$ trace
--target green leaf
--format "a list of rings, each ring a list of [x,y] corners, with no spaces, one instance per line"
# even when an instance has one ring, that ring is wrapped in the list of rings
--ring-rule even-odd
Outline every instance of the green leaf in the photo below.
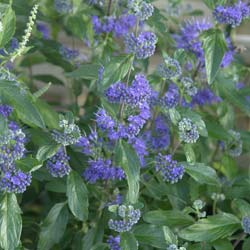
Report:
[[[22,224],[21,211],[18,204],[15,194],[11,193],[7,193],[5,194],[1,194],[0,201],[0,246],[5,250],[13,250],[19,245],[20,241],[21,232],[22,228]]]
[[[227,48],[223,32],[219,29],[210,29],[205,31],[201,33],[200,39],[202,42],[202,46],[204,51],[205,57],[206,70],[208,82],[209,84],[213,83],[214,80],[217,74],[219,69],[225,52],[226,52]]]
[[[207,218],[199,220],[199,221],[192,225],[184,229],[179,232],[179,237],[180,237],[186,240],[198,242],[204,241],[208,241],[210,242],[230,236],[241,227],[240,222],[238,218],[231,214],[226,213],[222,213],[217,215],[207,217]]]
[[[40,97],[48,91],[51,85],[51,82],[48,83],[43,87],[37,91],[33,94],[35,96],[33,97],[39,98]]]
[[[244,96],[239,93],[235,87],[234,81],[230,78],[226,78],[221,74],[219,74],[216,79],[216,83],[215,81],[216,86],[219,91],[219,94],[222,98],[227,100],[227,101],[240,109],[245,113],[249,115],[250,113],[250,107],[249,103]]]
[[[98,78],[98,71],[100,67],[100,65],[98,64],[84,64],[80,66],[80,67],[73,71],[65,74],[67,77],[76,78],[91,80],[97,80]]]
[[[57,152],[60,147],[61,146],[57,144],[53,144],[51,145],[47,145],[41,146],[38,150],[36,157],[37,160],[41,162],[42,162],[50,158],[57,153]]]
[[[140,170],[140,162],[138,157],[131,145],[130,145],[125,142],[120,142],[120,143],[116,151],[116,156],[118,159],[118,161],[125,173],[127,178],[129,188],[128,193],[128,199],[131,204],[136,203],[138,199],[139,191]]]
[[[45,186],[46,190],[53,192],[60,193],[66,193],[66,184],[65,180],[61,178],[57,179],[54,178],[53,180],[48,182]]]
[[[133,231],[134,234],[136,238],[139,242],[140,243],[144,244],[149,245],[156,248],[161,248],[165,249],[167,243],[165,238],[164,231],[162,226],[158,226],[146,224],[142,224],[140,225],[135,227]]]
[[[204,3],[212,10],[218,5],[224,5],[226,2],[226,0],[203,0]]]
[[[246,216],[250,216],[250,205],[247,201],[240,199],[234,199],[232,202],[232,206],[234,210],[239,212],[241,216],[242,217]]]
[[[36,126],[42,128],[46,127],[45,126],[43,119],[37,108],[36,109],[34,98],[33,99],[31,95],[27,90],[23,90],[14,82],[0,80],[0,96],[3,96],[6,101],[12,105],[17,113],[18,117],[25,123],[31,126],[32,127]]]
[[[129,56],[119,56],[115,57],[112,57],[108,63],[104,65],[104,69],[103,78],[100,85],[100,90],[104,90],[105,89],[112,84],[117,82],[123,79],[127,74],[133,62],[133,57]]]
[[[183,213],[183,212],[176,210],[153,210],[155,211],[150,211],[144,214],[143,219],[147,222],[155,225],[159,225],[173,227],[182,227],[190,225],[194,222],[194,219],[189,215]]]
[[[217,240],[217,241],[213,243],[213,248],[214,246],[215,250],[234,250],[232,243],[229,240],[225,239],[223,240]]]
[[[185,144],[184,146],[184,150],[186,158],[188,163],[192,163],[193,161],[193,164],[196,160],[195,153],[191,144]]]
[[[171,231],[169,227],[165,226],[163,226],[164,237],[166,241],[167,244],[177,244],[178,240],[177,242],[177,236]]]
[[[181,120],[181,116],[180,114],[176,109],[172,108],[168,110],[171,122],[175,125],[177,125],[180,120]]]
[[[248,239],[245,239],[242,247],[242,250],[249,250],[250,242],[250,238],[246,238]]]
[[[51,84],[64,85],[64,82],[60,79],[52,75],[48,74],[40,74],[38,75],[34,75],[33,78],[44,83],[51,83],[49,82],[53,83]]]
[[[0,135],[2,135],[6,134],[6,133],[8,130],[8,126],[7,119],[6,119],[2,116],[0,116]]]
[[[71,211],[75,217],[82,221],[83,221],[87,220],[88,216],[88,204],[89,206],[88,197],[88,192],[83,180],[84,179],[80,177],[78,173],[72,170],[68,176],[67,181],[67,190],[68,204]]]
[[[192,163],[194,164],[183,162],[182,164],[184,165],[186,173],[192,177],[193,179],[199,183],[203,184],[214,185],[219,185],[218,177],[215,170],[212,168],[203,164],[204,163]]]
[[[15,32],[16,20],[15,14],[11,7],[11,6],[4,4],[0,4],[0,11],[1,17],[2,29],[0,32],[0,48],[4,47],[10,40],[13,36]]]
[[[123,232],[125,233],[121,233],[121,241],[120,246],[121,244],[121,250],[138,250],[138,245],[136,239],[132,233],[128,232]]]
[[[63,235],[67,225],[68,221],[68,209],[66,203],[58,203],[53,206],[48,215],[44,221],[41,226],[41,230],[39,238],[37,250],[48,250],[52,248],[54,244],[59,243]]]
[[[22,171],[27,172],[33,172],[37,170],[41,167],[42,167],[41,161],[40,163],[38,160],[31,157],[27,157],[20,160],[18,160],[17,159],[16,164]]]

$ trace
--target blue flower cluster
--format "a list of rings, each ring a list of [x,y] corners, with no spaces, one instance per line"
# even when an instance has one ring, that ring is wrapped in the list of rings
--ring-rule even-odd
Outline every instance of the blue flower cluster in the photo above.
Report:
[[[155,120],[153,126],[152,130],[148,130],[143,133],[143,137],[146,142],[148,146],[148,148],[152,149],[154,151],[164,150],[167,149],[170,143],[170,132],[168,124],[164,116],[160,115],[158,115]]]
[[[115,237],[111,235],[108,237],[108,238],[107,242],[109,246],[110,250],[121,250],[120,243],[120,235],[119,235]]]
[[[167,248],[166,250],[187,250],[185,249],[187,248],[183,247],[178,248],[178,246],[174,244],[170,244]]]
[[[213,25],[205,19],[201,20],[195,19],[193,19],[188,21],[181,27],[181,31],[179,35],[175,35],[174,38],[175,39],[177,48],[181,48],[185,50],[194,54],[202,65],[204,67],[205,64],[204,53],[202,46],[202,43],[199,38],[200,34],[204,31],[209,29],[213,27]],[[233,59],[234,51],[231,41],[228,37],[226,41],[227,43],[228,50],[225,54],[221,64],[222,67],[225,67],[231,63]]]
[[[129,10],[133,11],[134,15],[135,13],[136,17],[138,17],[140,21],[144,21],[148,19],[153,14],[154,10],[154,9],[153,5],[142,0],[128,0],[128,6]]]
[[[110,229],[120,233],[122,232],[126,232],[131,230],[133,226],[134,225],[139,221],[141,214],[139,209],[134,209],[134,207],[130,205],[126,206],[124,205],[120,205],[117,209],[117,215],[123,219],[117,220],[110,219],[108,223]]]
[[[63,119],[59,121],[59,126],[62,130],[63,131],[53,130],[52,133],[52,137],[56,142],[65,146],[74,144],[80,139],[81,135],[79,127],[75,124],[73,123],[69,123],[67,120]]]
[[[46,167],[50,174],[54,177],[62,177],[66,175],[68,175],[71,170],[69,163],[70,157],[68,156],[67,155],[63,147],[61,147],[54,156],[51,157],[46,163]]]
[[[250,6],[245,3],[241,1],[239,1],[233,5],[228,6],[224,6],[220,5],[215,8],[213,12],[214,17],[218,23],[231,25],[233,27],[239,26],[241,23],[243,19],[248,18],[250,17]]]
[[[157,40],[157,39],[156,35],[152,32],[147,31],[145,32],[141,32],[137,37],[132,33],[125,37],[125,42],[126,52],[129,53],[134,54],[136,58],[141,59],[145,59],[153,55],[155,51]]]
[[[0,136],[0,169],[1,173],[0,182],[0,190],[4,191],[9,192],[21,193],[25,191],[27,186],[31,184],[31,173],[25,173],[20,170],[16,168],[15,161],[23,158],[26,150],[25,147],[26,137],[22,130],[15,122],[7,120],[9,116],[12,114],[13,108],[7,105],[1,104],[0,107],[0,116],[1,116],[8,121],[8,127],[5,132],[5,133]]]
[[[168,89],[161,99],[160,98],[160,103],[163,107],[172,108],[176,107],[178,105],[180,97],[179,90],[178,88],[175,84],[171,83],[170,85],[169,83]]]
[[[84,178],[89,182],[93,184],[94,183],[99,180],[105,181],[110,180],[121,180],[125,178],[125,174],[123,170],[119,167],[116,167],[112,166],[112,161],[110,160],[105,160],[100,158],[96,160],[89,160],[88,165],[83,174]]]
[[[172,184],[175,183],[176,183],[180,180],[181,180],[184,174],[184,167],[176,161],[172,159],[172,156],[170,155],[166,155],[158,154],[160,155],[156,156],[156,162],[155,169],[160,172],[164,180]]]
[[[243,229],[246,234],[250,234],[250,217],[248,216],[246,216],[242,218],[242,225]]]
[[[196,86],[194,86],[194,84],[193,80],[189,77],[182,77],[181,80],[182,85],[184,86],[184,90],[187,95],[191,97],[195,96],[197,94],[198,90]]]
[[[118,17],[114,17],[110,16],[111,17],[106,17],[101,21],[98,16],[93,16],[92,18],[92,22],[94,30],[96,34],[107,33],[113,32],[114,36],[117,37],[121,37],[127,34],[131,28],[133,28],[136,24],[136,19],[135,15],[129,14],[124,14]]]

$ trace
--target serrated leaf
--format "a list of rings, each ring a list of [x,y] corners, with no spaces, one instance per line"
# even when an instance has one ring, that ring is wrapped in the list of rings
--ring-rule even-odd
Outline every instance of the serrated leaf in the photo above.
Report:
[[[65,203],[58,203],[53,206],[48,215],[44,221],[41,226],[41,231],[39,237],[38,245],[37,249],[40,250],[48,250],[52,248],[54,244],[59,243],[63,235],[67,225],[68,221],[68,211],[67,204]]]
[[[206,70],[208,82],[210,84],[212,84],[217,74],[221,64],[222,60],[227,49],[227,47],[224,36],[223,32],[219,29],[210,29],[205,31],[201,33],[200,39],[202,42],[202,46],[204,51],[205,59]]]
[[[37,91],[33,94],[34,96],[34,97],[38,98],[43,95],[43,94],[47,92],[51,85],[51,82],[48,83],[43,87]]]
[[[22,224],[21,211],[18,204],[16,197],[16,195],[12,193],[8,193],[4,194],[1,194],[0,201],[0,246],[5,250],[13,250],[19,245],[20,241],[21,232],[22,228]]]
[[[138,250],[138,245],[136,239],[132,233],[128,232],[123,232],[125,233],[121,233],[121,241],[120,246],[121,244],[121,250]]]
[[[194,180],[201,184],[215,185],[219,185],[218,177],[215,170],[212,168],[202,163],[192,163],[194,164],[184,162],[181,164],[183,164],[185,168],[185,172],[191,176]]]
[[[139,194],[139,190],[140,170],[140,162],[138,157],[133,149],[131,145],[130,145],[125,142],[120,142],[120,143],[116,151],[116,157],[120,160],[117,162],[119,162],[124,171],[126,175],[129,188],[128,193],[128,199],[132,204],[137,202]]]
[[[179,233],[179,237],[180,237],[186,240],[198,242],[205,241],[211,242],[220,239],[230,236],[241,227],[239,219],[232,214],[225,213],[221,213],[221,214],[210,216],[204,219],[200,219],[199,221],[192,225],[186,228],[181,230]]]
[[[177,227],[175,226],[182,227],[187,226],[192,224],[194,221],[194,219],[190,216],[180,211],[175,210],[153,210],[155,211],[150,211],[144,214],[143,217],[144,221],[145,221],[152,224],[159,225],[163,225],[171,227]]]
[[[67,190],[68,204],[71,211],[75,217],[82,221],[83,221],[87,220],[88,216],[88,204],[89,206],[88,197],[88,192],[83,180],[84,179],[80,177],[78,173],[73,170],[72,170],[68,176],[67,179]]]

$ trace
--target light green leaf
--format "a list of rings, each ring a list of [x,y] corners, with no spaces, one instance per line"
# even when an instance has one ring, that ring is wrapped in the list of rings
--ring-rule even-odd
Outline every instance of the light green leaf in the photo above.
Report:
[[[225,239],[223,240],[218,240],[213,243],[213,248],[214,246],[215,250],[234,250],[232,243],[229,240]]]
[[[208,82],[209,84],[213,83],[214,80],[217,74],[219,69],[225,52],[226,52],[227,48],[223,32],[219,29],[210,29],[205,31],[201,33],[200,39],[202,42],[202,46],[204,51],[205,57],[206,70]]]
[[[234,209],[236,211],[240,213],[241,217],[248,216],[250,216],[250,204],[246,201],[242,199],[234,199],[232,202],[232,206]]]
[[[231,214],[226,213],[222,213],[217,215],[207,217],[207,218],[199,220],[199,221],[192,225],[184,229],[179,232],[179,237],[180,237],[186,240],[198,242],[204,241],[208,241],[210,242],[230,236],[241,227],[240,222],[238,218]]]
[[[68,221],[68,209],[66,203],[58,203],[53,206],[48,215],[44,221],[41,226],[41,230],[39,238],[37,250],[48,250],[52,248],[54,244],[59,243],[63,235],[67,225]]]
[[[37,170],[41,167],[42,167],[41,161],[40,163],[38,160],[31,157],[27,157],[16,161],[16,164],[22,171],[27,172],[33,172]]]
[[[50,158],[57,153],[57,152],[60,147],[60,145],[56,144],[50,144],[52,145],[47,145],[41,146],[38,150],[36,157],[37,160],[41,162],[42,162]]]
[[[195,153],[191,144],[185,144],[184,146],[184,150],[186,158],[188,163],[194,163],[196,160]]]
[[[21,211],[18,204],[15,194],[11,193],[7,193],[5,194],[1,194],[0,199],[0,246],[5,250],[13,250],[19,245],[20,241],[21,232],[22,228],[22,224]]]
[[[117,147],[116,154],[116,159],[117,157],[119,163],[123,169],[127,177],[128,184],[129,188],[128,193],[128,199],[131,204],[136,203],[138,199],[139,191],[140,170],[140,162],[138,157],[133,149],[131,145],[130,145],[125,142],[120,142],[119,146]]]
[[[80,67],[73,71],[68,73],[66,73],[64,74],[68,77],[74,78],[78,78],[90,80],[97,80],[98,78],[98,71],[100,67],[100,65],[98,64],[84,64],[80,66]]]
[[[120,246],[121,244],[121,250],[138,250],[138,245],[136,239],[132,233],[128,232],[123,232],[125,233],[121,233],[121,241]]]
[[[88,204],[89,206],[88,199],[88,192],[83,180],[84,179],[80,177],[78,173],[72,170],[68,176],[67,181],[67,190],[68,204],[71,211],[75,217],[82,221],[83,221],[87,220],[88,216]]]
[[[199,183],[203,184],[214,185],[219,185],[218,177],[215,170],[212,168],[203,164],[204,163],[188,163],[184,162],[181,164],[183,164],[185,168],[185,172],[193,178],[193,179]]]
[[[150,211],[144,214],[143,216],[143,220],[147,222],[152,224],[173,227],[182,227],[190,225],[194,222],[194,219],[189,215],[183,213],[183,212],[176,210],[153,210],[155,211]]]

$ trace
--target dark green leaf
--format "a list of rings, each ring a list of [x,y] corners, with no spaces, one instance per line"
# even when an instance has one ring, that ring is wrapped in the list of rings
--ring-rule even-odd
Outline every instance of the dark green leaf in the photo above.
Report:
[[[39,238],[37,250],[48,250],[52,248],[54,244],[59,243],[63,235],[67,225],[68,221],[68,209],[66,203],[57,203],[52,208],[44,221],[41,226],[41,230]]]
[[[11,193],[7,193],[5,194],[1,194],[0,201],[0,246],[5,250],[13,250],[19,245],[22,227],[22,224],[21,211],[18,204],[15,194]]]
[[[232,243],[229,240],[225,239],[223,240],[217,240],[217,241],[213,243],[213,248],[214,246],[215,250],[234,250]]]
[[[16,19],[15,14],[11,7],[11,6],[4,4],[0,4],[1,21],[2,25],[2,29],[0,32],[0,48],[4,47],[10,40],[14,34],[15,32],[16,23]]]
[[[121,233],[121,241],[120,246],[121,244],[121,250],[136,250],[138,249],[138,245],[136,240],[133,234],[129,232],[123,232],[125,233]]]
[[[203,164],[204,163],[196,163],[190,164],[192,163],[187,163],[183,162],[182,164],[184,165],[186,173],[190,175],[193,179],[199,183],[203,184],[214,185],[219,185],[218,178],[218,177],[215,170],[212,168]]]
[[[128,198],[129,202],[134,203],[136,203],[138,199],[139,191],[140,170],[140,162],[137,155],[136,154],[131,145],[130,145],[125,142],[121,142],[118,147],[116,151],[116,156],[119,160],[119,163],[123,169],[127,177],[128,184],[129,188],[128,193]]]
[[[213,83],[214,80],[217,74],[221,64],[224,54],[226,51],[227,47],[224,36],[223,32],[219,29],[210,29],[205,31],[201,34],[200,38],[202,42],[202,46],[204,51],[205,57],[206,70],[208,82],[209,84]]]
[[[53,180],[48,182],[45,186],[46,190],[53,192],[60,193],[66,193],[66,184],[65,180],[61,179],[62,178],[56,179],[54,178]]]
[[[217,215],[207,217],[207,218],[199,220],[199,221],[192,225],[180,231],[179,234],[180,237],[186,240],[198,242],[205,241],[210,241],[210,242],[214,241],[218,239],[222,239],[231,235],[241,227],[240,222],[238,218],[231,214],[226,213],[222,213]]]
[[[89,206],[88,199],[88,192],[83,180],[84,179],[80,177],[78,173],[72,170],[68,176],[67,181],[67,190],[68,204],[71,211],[75,217],[82,221],[83,221],[87,220],[88,216],[88,204]]]
[[[16,161],[16,164],[22,171],[27,172],[33,172],[40,168],[41,167],[42,167],[41,161],[40,163],[38,160],[31,157],[27,157]]]
[[[100,65],[98,64],[84,64],[82,65],[74,71],[73,72],[65,73],[66,76],[74,78],[78,78],[92,80],[97,80],[98,78],[98,71],[100,67]]]
[[[136,238],[139,242],[140,243],[152,246],[153,247],[158,248],[165,249],[167,243],[165,238],[164,231],[162,226],[158,226],[146,224],[141,224],[143,225],[136,226],[133,231],[134,234]]]
[[[242,247],[242,250],[249,250],[250,242],[250,238],[246,238],[248,239],[245,239]]]
[[[5,81],[0,81],[0,95],[2,95],[6,101],[12,105],[17,113],[19,118],[25,123],[33,127],[36,126],[43,128],[45,127],[45,125],[42,117],[35,105],[35,102],[31,95],[27,90],[23,90],[18,87],[15,82]]]

